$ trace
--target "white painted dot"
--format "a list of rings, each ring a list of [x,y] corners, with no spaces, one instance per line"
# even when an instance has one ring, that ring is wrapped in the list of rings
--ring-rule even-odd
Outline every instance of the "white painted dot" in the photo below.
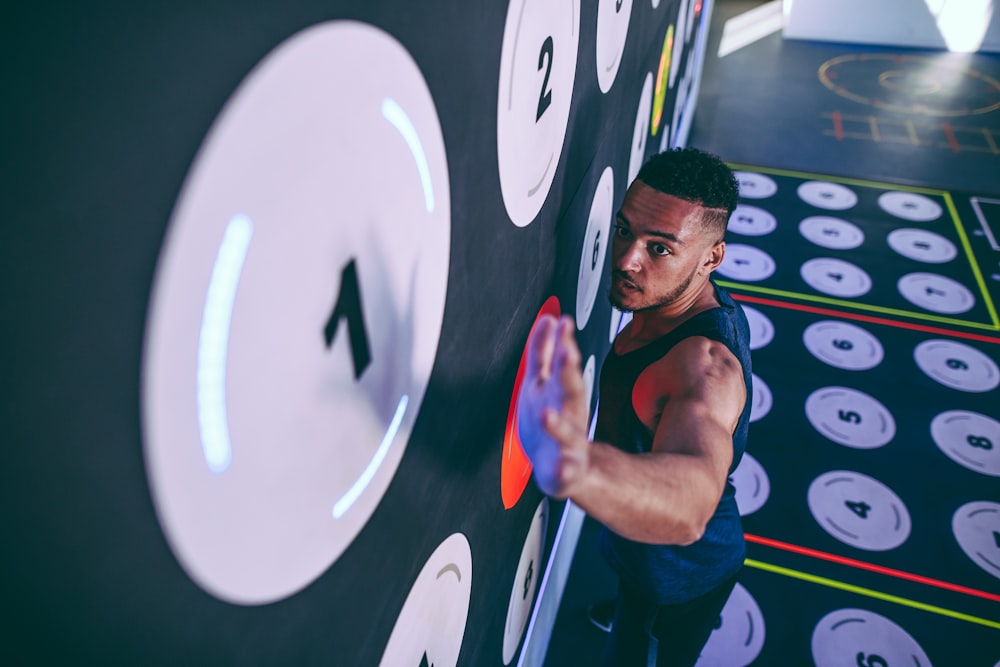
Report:
[[[860,473],[849,471],[832,471],[821,475],[812,482],[808,490],[808,506],[817,523],[829,534],[843,543],[868,551],[887,551],[902,545],[909,536],[911,529],[911,520],[906,506],[894,492],[876,479]]]
[[[554,2],[524,0],[509,3],[501,49],[497,112],[497,150],[500,185],[504,204],[513,224],[519,227],[527,226],[536,218],[549,192],[563,149],[575,80],[579,42],[580,0],[561,0]]]
[[[596,66],[599,86],[602,93],[607,93],[614,83],[624,55],[633,0],[599,0],[597,11],[596,56]]]
[[[857,202],[857,196],[853,190],[840,184],[821,181],[808,181],[799,185],[796,192],[802,200],[813,206],[829,210],[844,210],[852,208]]]
[[[913,637],[897,624],[885,617],[866,610],[848,608],[832,612],[823,617],[814,629],[811,640],[812,657],[816,667],[840,667],[844,665],[868,667],[890,666],[931,667],[929,658]]]
[[[949,278],[937,274],[916,272],[905,275],[898,280],[897,287],[902,296],[915,305],[929,311],[946,314],[957,314],[969,311],[975,304],[975,298],[970,290],[960,283]]]
[[[732,243],[727,245],[725,258],[717,270],[723,276],[736,280],[755,282],[764,280],[772,276],[776,268],[774,260],[765,252],[755,247],[742,244]]]
[[[942,213],[942,208],[937,202],[925,196],[916,193],[893,191],[880,195],[878,199],[878,205],[886,212],[894,216],[911,221],[929,222],[938,219]]]
[[[869,275],[861,268],[849,262],[837,259],[820,257],[805,261],[800,270],[800,274],[804,281],[818,291],[834,296],[844,298],[852,298],[864,295],[869,292],[872,286],[872,281]]]
[[[907,258],[926,263],[938,264],[949,262],[957,256],[957,249],[951,241],[940,235],[926,230],[908,228],[892,230],[887,238],[888,244],[894,251]]]
[[[653,93],[653,73],[647,73],[640,96],[634,127],[628,167],[628,176],[627,183],[631,184],[635,179],[644,161],[650,130],[650,115],[652,107]]]
[[[472,553],[465,535],[455,533],[442,542],[424,565],[413,584],[396,621],[380,662],[380,667],[427,664],[437,667],[453,667],[457,664],[466,628],[472,589]]]
[[[953,340],[934,339],[920,342],[914,349],[914,360],[924,373],[939,383],[956,390],[973,393],[981,393],[993,390],[1000,384],[1000,370],[995,362],[988,356],[974,347]]]
[[[754,662],[762,650],[766,633],[764,616],[754,598],[742,584],[737,582],[721,613],[721,625],[712,632],[697,662],[695,667],[746,667]]]
[[[750,332],[750,349],[754,350],[763,348],[773,340],[775,332],[774,326],[770,319],[759,310],[744,304],[740,305],[747,319]]]
[[[755,422],[765,417],[770,411],[773,405],[773,397],[771,391],[765,382],[756,374],[752,373],[752,390],[750,422]]]
[[[727,230],[734,233],[749,236],[761,236],[769,234],[777,228],[777,222],[774,216],[764,209],[746,204],[738,204],[728,221]]]
[[[951,410],[938,414],[933,420],[930,427],[932,438],[940,450],[952,460],[968,469],[989,476],[1000,477],[1000,422],[981,414],[964,410]]]
[[[735,496],[740,516],[746,516],[757,511],[767,502],[770,491],[770,485],[768,475],[759,461],[749,454],[745,452],[738,466],[731,476],[731,480],[735,488]]]
[[[810,325],[803,333],[803,343],[813,356],[829,365],[847,370],[866,370],[876,367],[883,359],[884,351],[880,341],[873,334],[862,328],[846,322],[833,320],[824,320]]]
[[[890,442],[896,433],[896,426],[892,414],[878,401],[867,394],[850,388],[834,386],[814,390],[807,398],[805,405],[806,416],[815,429],[834,442],[849,447],[859,449],[871,449],[883,446]]]
[[[962,505],[954,514],[952,520],[952,531],[959,546],[970,560],[986,572],[1000,580],[1000,503],[989,501],[974,501]]]
[[[768,176],[756,172],[742,171],[734,171],[734,175],[737,180],[739,188],[739,196],[744,198],[753,199],[762,199],[770,197],[776,193],[778,188],[776,182]]]
[[[601,284],[613,216],[613,173],[611,167],[607,167],[603,172],[596,189],[588,218],[579,266],[576,301],[576,317],[578,330],[583,330],[588,322]]]
[[[422,402],[438,348],[448,280],[451,230],[449,168],[435,103],[416,63],[401,44],[382,30],[357,22],[334,21],[309,27],[279,44],[248,73],[211,126],[187,175],[171,218],[151,297],[143,363],[143,440],[146,468],[159,521],[172,551],[190,578],[210,594],[229,603],[251,605],[276,602],[302,589],[328,569],[367,523],[397,471]],[[384,197],[384,182],[392,182],[393,197]]]
[[[853,249],[858,247],[864,242],[865,236],[863,232],[857,225],[842,219],[828,216],[810,216],[800,222],[799,231],[802,236],[814,244],[831,249]]]
[[[524,633],[534,601],[538,582],[542,574],[542,562],[548,516],[548,498],[543,498],[537,507],[524,542],[516,570],[509,600],[504,630],[502,656],[504,665],[509,665],[514,658]]]
[[[594,355],[589,355],[583,370],[583,374],[586,391],[586,402],[589,411],[592,403],[596,379],[596,360]]]

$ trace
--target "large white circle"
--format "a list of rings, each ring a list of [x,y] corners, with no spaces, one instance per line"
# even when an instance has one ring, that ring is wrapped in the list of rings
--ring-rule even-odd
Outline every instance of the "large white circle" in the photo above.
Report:
[[[802,200],[813,206],[829,210],[844,210],[852,208],[857,202],[857,196],[855,192],[845,186],[835,183],[820,181],[808,181],[798,185],[797,194]]]
[[[751,664],[758,656],[763,647],[766,632],[764,618],[759,606],[751,595],[743,585],[737,582],[721,613],[721,625],[712,632],[697,662],[695,667],[745,667]]]
[[[961,506],[954,514],[952,520],[952,530],[957,542],[965,554],[979,567],[1000,580],[1000,503],[989,501],[974,501]]]
[[[613,343],[620,330],[627,324],[626,318],[630,318],[632,313],[624,313],[612,305],[609,332],[609,341]]]
[[[739,196],[744,198],[753,199],[761,199],[773,196],[777,191],[777,185],[775,181],[766,175],[755,172],[741,171],[734,171],[734,175],[737,180],[739,188]]]
[[[602,93],[607,93],[611,88],[615,80],[623,58],[632,8],[632,0],[600,0],[598,7],[596,42],[596,61],[598,82]]]
[[[869,667],[884,666],[930,667],[930,660],[915,639],[902,628],[887,618],[866,610],[848,608],[832,612],[823,617],[815,627],[811,640],[812,657],[816,667],[839,667],[845,665],[860,665]]]
[[[926,263],[938,264],[950,261],[957,256],[957,249],[951,241],[941,235],[922,229],[905,228],[891,231],[887,238],[888,245],[897,253],[911,259]]]
[[[433,99],[414,60],[394,38],[372,26],[340,20],[311,27],[284,41],[251,71],[227,103],[204,140],[176,204],[158,266],[147,325],[142,393],[145,460],[157,513],[170,546],[187,573],[206,591],[230,603],[259,604],[280,600],[309,584],[333,563],[364,526],[381,499],[402,458],[435,361],[446,295],[450,250],[450,196],[445,147]],[[385,183],[392,183],[392,197],[385,196]]]
[[[594,390],[596,382],[596,359],[594,355],[589,355],[584,367],[583,372],[584,381],[586,389],[586,403],[588,407],[588,415],[591,415],[590,408],[593,397]]]
[[[897,282],[897,288],[903,297],[913,304],[930,311],[945,314],[957,314],[969,311],[975,304],[975,298],[970,290],[960,283],[944,276],[930,273],[917,272],[904,275]]]
[[[769,344],[773,339],[775,331],[774,326],[769,318],[756,308],[742,304],[741,307],[747,319],[750,332],[750,349],[754,350],[762,348]]]
[[[748,422],[752,423],[758,421],[766,416],[770,411],[773,405],[773,395],[767,384],[758,376],[752,372],[751,412]]]
[[[896,548],[905,542],[911,532],[911,520],[907,509],[900,498],[889,488],[874,478],[853,471],[831,471],[816,478],[810,485],[807,496],[810,511],[819,525],[829,534],[843,543],[869,551],[886,551]]]
[[[865,237],[864,232],[856,225],[843,219],[827,216],[810,216],[802,220],[799,225],[799,231],[802,236],[814,244],[831,249],[853,249],[859,247],[864,241]]]
[[[834,320],[824,320],[812,324],[803,332],[803,341],[805,346],[814,357],[832,366],[848,370],[866,370],[876,367],[884,358],[884,351],[879,339],[863,328],[846,322]]]
[[[853,298],[866,294],[872,288],[872,279],[862,268],[840,259],[820,257],[806,261],[800,268],[800,274],[804,281],[818,291],[834,296],[844,298]]]
[[[981,414],[963,410],[951,410],[939,414],[932,420],[930,428],[933,440],[940,450],[952,460],[969,469],[989,476],[1000,477],[1000,422]]]
[[[858,449],[872,449],[886,445],[895,436],[896,426],[892,415],[880,402],[865,393],[849,388],[837,386],[831,386],[815,390],[807,398],[805,405],[806,416],[814,428],[827,438],[845,446]]]
[[[742,244],[732,243],[726,245],[726,254],[724,260],[717,270],[723,276],[736,280],[753,282],[765,280],[773,274],[776,268],[774,260],[765,252],[755,247]]]
[[[878,205],[886,212],[894,216],[907,220],[925,222],[936,220],[942,213],[942,208],[938,203],[927,197],[916,193],[896,191],[892,191],[881,194],[878,199]]]
[[[956,341],[940,339],[934,339],[920,342],[914,349],[914,360],[924,373],[936,381],[953,389],[973,393],[981,393],[993,390],[1000,384],[1000,369],[992,359],[977,349]]]
[[[610,230],[613,217],[614,188],[612,167],[606,167],[599,180],[590,211],[582,249],[578,275],[576,302],[576,317],[578,329],[583,330],[588,323],[598,291],[602,283],[605,256],[610,240]]]
[[[758,207],[745,204],[738,204],[729,219],[727,226],[727,231],[748,236],[761,236],[769,234],[775,230],[777,226],[776,218],[769,212]]]
[[[768,476],[762,465],[752,456],[748,453],[744,453],[738,466],[731,476],[731,480],[735,488],[735,496],[740,516],[746,516],[759,510],[767,501],[770,491],[770,485]]]
[[[472,580],[472,553],[465,535],[454,533],[438,546],[419,573],[398,616],[380,662],[380,667],[394,667],[398,665],[433,665],[437,667],[454,667],[457,663],[466,627],[471,598]]]
[[[505,22],[499,78],[497,117],[497,151],[501,192],[508,215],[516,226],[523,227],[531,223],[540,211],[550,189],[563,147],[574,86],[579,40],[580,0],[560,0],[554,3],[537,0],[511,0]]]
[[[510,596],[504,629],[503,648],[503,665],[509,665],[513,659],[524,632],[534,602],[537,585],[542,573],[541,567],[548,513],[548,498],[543,498],[536,510],[522,549],[516,570]]]
[[[640,96],[634,127],[629,160],[627,185],[631,184],[635,179],[643,164],[650,131],[650,118],[653,96],[653,73],[647,73]]]

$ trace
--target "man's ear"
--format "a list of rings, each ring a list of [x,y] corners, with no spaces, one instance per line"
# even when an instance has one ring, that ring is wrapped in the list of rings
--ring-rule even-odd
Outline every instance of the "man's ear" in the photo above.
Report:
[[[726,246],[725,241],[719,241],[709,249],[701,266],[699,272],[703,275],[707,275],[714,271],[720,266],[724,259]]]

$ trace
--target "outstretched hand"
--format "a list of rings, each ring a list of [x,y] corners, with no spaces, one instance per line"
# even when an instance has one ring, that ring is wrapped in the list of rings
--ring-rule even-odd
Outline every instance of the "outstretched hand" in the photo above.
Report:
[[[527,367],[520,393],[518,407],[518,431],[523,449],[531,461],[536,482],[544,493],[557,498],[570,496],[574,484],[582,479],[587,468],[590,445],[587,434],[589,411],[585,385],[580,367],[581,355],[574,337],[575,327],[573,320],[568,315],[558,319],[544,315],[535,325],[529,337]]]

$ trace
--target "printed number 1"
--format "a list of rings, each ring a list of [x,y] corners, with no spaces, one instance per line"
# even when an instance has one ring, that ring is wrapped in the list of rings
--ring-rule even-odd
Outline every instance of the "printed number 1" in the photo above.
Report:
[[[553,38],[549,35],[543,43],[539,54],[538,65],[538,72],[545,68],[545,73],[537,108],[536,119],[537,123],[551,103],[551,89],[549,89],[549,78],[551,74],[554,47]]]
[[[361,300],[356,268],[354,258],[342,270],[340,290],[333,310],[325,326],[324,337],[327,349],[331,347],[338,330],[341,318],[347,318],[347,334],[350,341],[355,379],[359,379],[371,361],[371,354],[361,306]]]

